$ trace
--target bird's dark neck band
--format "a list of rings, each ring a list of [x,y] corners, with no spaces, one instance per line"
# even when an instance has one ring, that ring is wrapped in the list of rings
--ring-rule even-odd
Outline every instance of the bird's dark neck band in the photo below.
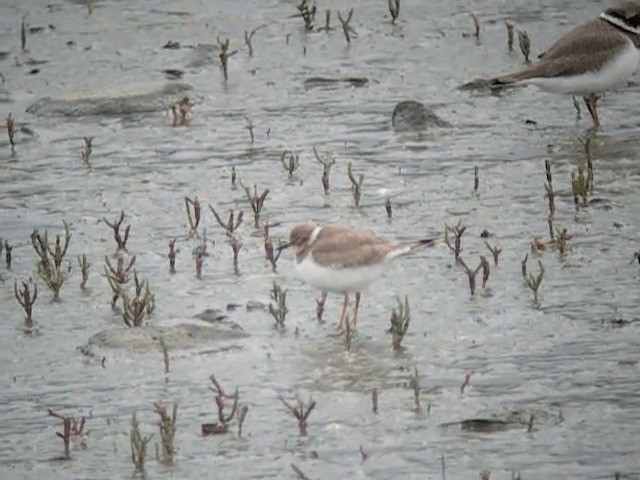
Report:
[[[640,29],[632,27],[619,18],[604,12],[600,14],[599,18],[616,27],[628,33],[636,35],[640,35]]]

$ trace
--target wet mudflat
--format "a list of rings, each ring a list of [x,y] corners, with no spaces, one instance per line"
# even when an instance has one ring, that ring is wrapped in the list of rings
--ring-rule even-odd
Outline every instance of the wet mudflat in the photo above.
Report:
[[[320,1],[315,30],[324,25],[323,9],[332,9],[332,30],[306,32],[293,1],[227,3],[155,2],[95,2],[91,16],[81,1],[35,2],[0,6],[0,113],[15,120],[15,148],[0,134],[0,238],[13,247],[10,270],[1,259],[0,276],[1,428],[0,466],[3,478],[124,478],[134,473],[130,450],[131,414],[136,413],[142,435],[151,435],[145,467],[149,478],[300,478],[291,463],[310,478],[442,478],[443,462],[446,478],[477,478],[484,469],[494,478],[611,478],[639,478],[636,443],[640,422],[638,370],[639,267],[633,256],[638,249],[640,166],[637,148],[640,90],[635,83],[607,96],[599,107],[604,126],[590,141],[595,186],[576,209],[570,176],[585,165],[586,111],[578,121],[571,100],[522,87],[498,94],[457,90],[468,80],[512,69],[523,63],[519,50],[507,51],[504,21],[510,19],[529,34],[536,55],[563,31],[599,12],[600,2],[492,2],[474,7],[482,28],[476,41],[468,4],[403,2],[399,20],[392,26],[385,2],[355,2],[351,25],[358,35],[347,45],[335,12],[347,16],[347,5]],[[485,289],[478,272],[476,295],[470,295],[467,275],[446,246],[402,259],[364,294],[362,314],[348,350],[333,326],[340,314],[341,297],[329,294],[323,324],[316,321],[316,292],[293,277],[291,252],[284,252],[275,273],[265,256],[263,228],[254,228],[253,214],[241,183],[266,195],[260,221],[277,245],[295,224],[310,219],[372,229],[381,235],[406,240],[442,234],[446,225],[464,225],[461,258],[473,270],[486,255],[492,269]],[[129,329],[122,319],[122,300],[111,310],[112,291],[105,274],[105,256],[115,265],[116,244],[110,226],[123,210],[130,231],[125,258],[136,255],[135,268],[155,296],[155,308],[141,329]],[[61,266],[66,276],[58,303],[38,275],[31,232],[64,237],[63,219],[73,235]],[[397,133],[390,124],[395,104],[414,99],[432,106],[451,127]],[[240,438],[235,417],[227,433],[202,437],[201,424],[219,422],[211,374],[248,409]],[[178,406],[173,466],[155,460],[155,445],[160,439],[153,402]],[[61,422],[46,411],[85,418],[89,434],[71,444],[70,460],[62,460]],[[549,239],[544,160],[549,160],[555,194],[554,228],[572,235],[563,254]],[[14,281],[39,284],[32,315],[37,333],[24,333],[24,313],[14,296]],[[392,350],[389,317],[406,294],[412,319],[400,350]],[[93,110],[116,89],[132,95],[152,90],[131,112]],[[245,218],[233,235],[241,245],[236,273],[229,239],[212,214],[209,204],[226,220],[230,208]],[[267,309],[274,282],[287,290],[284,329],[277,329]],[[309,415],[306,438],[279,396],[292,403],[296,397],[317,402]],[[203,202],[198,236],[190,235],[184,197]],[[521,261],[528,252],[527,275],[544,270],[537,303],[521,275]],[[326,196],[313,146],[322,158],[329,152],[335,159]],[[187,95],[192,103],[185,126],[175,121],[169,105]],[[347,168],[364,175],[360,207],[355,209]],[[227,82],[220,68],[217,37],[231,40]],[[50,116],[28,108],[48,97],[62,100]],[[299,166],[290,176],[281,164],[284,150],[299,156]],[[208,249],[197,279],[193,252],[202,246],[205,229]],[[78,254],[91,262],[86,290],[82,291]],[[168,244],[176,238],[175,274],[169,273]],[[171,371],[165,375],[159,337],[166,342]],[[380,189],[388,189],[394,213],[388,219]],[[168,92],[154,88],[172,81],[192,87]],[[93,137],[89,161],[82,162],[83,137]],[[485,243],[502,249],[497,268]],[[251,57],[243,33],[256,29]],[[23,52],[19,36],[24,15],[28,32]],[[417,370],[420,409],[413,397]],[[377,389],[377,414],[372,411],[372,390]],[[367,81],[306,81],[313,78]],[[474,167],[480,180],[474,193]]]

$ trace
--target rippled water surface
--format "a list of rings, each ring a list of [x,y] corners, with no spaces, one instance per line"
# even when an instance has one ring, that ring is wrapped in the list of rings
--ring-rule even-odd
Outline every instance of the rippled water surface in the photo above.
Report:
[[[640,391],[638,379],[639,265],[630,261],[638,249],[640,166],[638,150],[640,90],[635,83],[605,97],[600,106],[604,127],[592,141],[596,202],[575,211],[569,178],[580,162],[587,119],[578,120],[570,99],[519,88],[497,95],[457,90],[458,84],[518,67],[523,57],[507,50],[504,21],[511,18],[530,34],[534,54],[542,52],[560,32],[597,14],[602,4],[594,1],[439,2],[403,1],[400,22],[391,26],[384,1],[318,1],[319,10],[332,9],[332,31],[305,33],[293,1],[96,1],[90,17],[83,1],[3,2],[0,8],[0,114],[16,118],[18,143],[12,153],[3,130],[0,142],[0,237],[14,247],[12,269],[0,265],[0,392],[0,477],[11,478],[128,478],[133,472],[129,449],[130,417],[136,411],[144,434],[153,434],[146,470],[150,478],[296,478],[293,463],[310,478],[441,478],[444,460],[446,478],[475,478],[486,468],[494,479],[509,479],[514,471],[529,479],[570,478],[639,478]],[[269,189],[262,219],[279,223],[270,234],[283,240],[292,226],[307,219],[348,224],[402,240],[442,233],[445,224],[464,223],[463,257],[472,268],[487,251],[481,231],[492,232],[489,243],[503,249],[499,268],[493,268],[487,287],[470,298],[467,278],[445,246],[402,259],[363,295],[362,315],[349,352],[333,327],[340,313],[341,297],[330,294],[323,324],[315,321],[315,291],[294,277],[288,251],[273,274],[242,188],[231,188],[232,166],[243,183]],[[165,376],[159,347],[102,348],[92,358],[78,351],[94,333],[125,328],[119,312],[111,310],[103,257],[114,254],[115,244],[103,217],[113,222],[122,209],[132,230],[128,245],[141,277],[148,278],[158,303],[149,323],[165,326],[187,321],[207,309],[221,309],[248,336],[168,344],[172,370]],[[182,69],[194,105],[189,126],[173,127],[168,112],[113,117],[39,118],[24,112],[38,98],[89,89],[165,81],[165,69]],[[41,281],[34,313],[38,335],[23,334],[23,313],[13,295],[14,282],[36,277],[36,256],[29,239],[32,229],[61,234],[64,219],[73,234],[67,258],[72,270],[56,304]],[[244,210],[246,222],[240,228],[239,276],[234,275],[230,245],[206,205],[202,222],[211,241],[201,280],[196,278],[191,251],[200,241],[190,238],[183,197],[196,195],[222,212]],[[556,226],[573,233],[570,252],[529,255],[529,270],[537,273],[539,258],[546,269],[537,305],[522,280],[521,263],[533,237],[548,238],[544,159],[551,161],[557,198]],[[213,372],[229,391],[238,386],[242,403],[250,406],[242,433],[202,438],[200,424],[216,421],[216,409],[208,378]],[[394,133],[389,122],[395,103],[411,98],[432,104],[454,127],[421,133]],[[175,466],[164,467],[152,457],[158,434],[152,402],[178,403]],[[70,461],[55,460],[62,454],[59,422],[47,415],[47,408],[88,419],[89,437],[72,448]],[[288,288],[286,331],[277,331],[267,310],[246,310],[247,301],[268,303],[273,281]],[[394,352],[387,329],[397,295],[409,297],[412,321],[400,352]],[[305,439],[277,396],[293,397],[317,400]],[[330,195],[324,195],[312,146],[335,156]],[[304,79],[316,77],[368,77],[365,87],[342,85],[305,88]],[[223,82],[216,51],[201,46],[216,44],[216,36],[230,39],[229,82]],[[356,37],[347,46],[334,11],[353,6]],[[347,172],[348,162],[364,179],[361,209],[354,209]],[[459,422],[475,419],[500,420],[507,427],[487,433],[463,428]],[[92,264],[87,292],[79,291],[78,254],[86,254]],[[298,153],[301,165],[290,180],[279,161],[284,149]],[[82,136],[95,136],[90,166],[81,164]],[[423,409],[416,411],[409,379],[417,368]],[[25,14],[27,26],[44,28],[27,36],[27,53],[20,50],[20,22]],[[167,244],[177,237],[176,274],[168,273]],[[392,190],[393,219],[386,218],[380,188]],[[462,34],[472,33],[471,11],[478,13],[482,26],[480,40]],[[251,58],[243,42],[244,31],[258,27]],[[379,391],[379,413],[371,412],[371,391]],[[255,143],[250,142],[245,115],[254,123]],[[475,166],[480,178],[478,194],[472,193]],[[469,371],[472,383],[461,393],[462,382]],[[171,39],[183,48],[161,49]]]

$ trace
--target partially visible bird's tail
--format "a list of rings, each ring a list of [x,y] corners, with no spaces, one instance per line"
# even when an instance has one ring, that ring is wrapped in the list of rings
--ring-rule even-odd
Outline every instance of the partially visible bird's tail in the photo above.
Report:
[[[495,87],[503,87],[507,86],[516,85],[522,82],[532,78],[536,76],[536,74],[531,68],[524,67],[523,69],[513,73],[494,78],[489,80],[490,86]]]
[[[440,244],[444,243],[444,237],[435,237],[437,238],[422,239],[415,241],[411,246],[411,251],[419,248],[428,248],[436,246]]]

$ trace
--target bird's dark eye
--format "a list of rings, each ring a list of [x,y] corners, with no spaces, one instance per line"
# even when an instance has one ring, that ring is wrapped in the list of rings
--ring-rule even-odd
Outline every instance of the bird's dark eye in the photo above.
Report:
[[[635,28],[636,28],[640,27],[640,14],[637,14],[625,20],[627,24]]]

